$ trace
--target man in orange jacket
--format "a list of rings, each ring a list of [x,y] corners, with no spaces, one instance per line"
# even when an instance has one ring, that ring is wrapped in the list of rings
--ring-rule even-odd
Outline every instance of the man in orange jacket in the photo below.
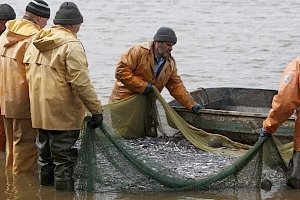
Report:
[[[161,92],[165,86],[170,93],[180,104],[193,112],[199,113],[203,106],[197,103],[186,89],[180,76],[178,75],[176,63],[174,58],[171,54],[173,47],[177,42],[177,37],[173,29],[166,27],[160,27],[157,31],[153,38],[153,41],[147,42],[143,44],[134,46],[125,51],[118,62],[116,68],[115,76],[116,80],[109,100],[109,103],[115,102],[136,94],[147,95],[151,93],[153,86],[155,86]],[[157,135],[155,132],[153,136]]]
[[[4,32],[6,28],[5,23],[8,21],[16,18],[16,15],[14,10],[10,5],[6,4],[0,4],[0,35]],[[3,117],[0,115],[0,151],[4,151],[5,149],[5,141],[6,143],[5,136],[5,132],[4,128]],[[1,108],[0,110],[0,114],[1,114]]]
[[[288,64],[283,73],[279,89],[278,94],[274,96],[272,103],[272,108],[269,113],[268,117],[264,120],[262,129],[260,133],[260,137],[271,136],[277,129],[282,123],[289,119],[289,118],[295,111],[297,116],[295,124],[294,137],[294,153],[289,165],[291,169],[291,174],[287,181],[287,185],[291,187],[296,189],[300,189],[300,114],[299,110],[300,102],[300,57],[299,57]]]

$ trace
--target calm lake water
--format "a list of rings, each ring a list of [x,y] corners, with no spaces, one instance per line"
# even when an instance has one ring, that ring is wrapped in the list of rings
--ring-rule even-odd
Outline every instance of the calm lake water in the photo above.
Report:
[[[179,41],[173,49],[173,55],[177,62],[179,72],[188,90],[192,91],[200,87],[241,87],[254,88],[277,89],[280,76],[284,68],[291,60],[300,55],[300,3],[296,0],[280,0],[276,1],[264,0],[245,0],[241,1],[233,0],[167,0],[163,1],[157,0],[114,0],[106,1],[88,0],[82,1],[76,0],[75,2],[80,9],[84,18],[84,22],[78,35],[84,46],[89,60],[91,78],[103,104],[107,104],[114,80],[115,65],[122,52],[132,45],[151,40],[157,29],[162,26],[168,26],[174,28]],[[162,194],[149,195],[143,194],[89,194],[82,196],[71,193],[56,192],[51,188],[39,187],[35,177],[20,177],[10,185],[10,177],[5,177],[3,163],[3,155],[1,155],[1,162],[0,197],[13,199],[13,196],[18,196],[22,199],[154,199],[228,199],[223,195],[205,195],[200,193]],[[268,192],[257,193],[257,199],[299,199],[300,192],[284,188],[278,188]],[[14,7],[18,17],[22,17],[26,6],[29,1],[19,0],[1,0],[1,3],[8,3]],[[52,20],[59,6],[64,1],[54,0],[48,0],[52,13],[48,25],[52,25]],[[168,100],[172,99],[166,90],[161,93]],[[247,196],[237,196],[237,199],[247,199]]]

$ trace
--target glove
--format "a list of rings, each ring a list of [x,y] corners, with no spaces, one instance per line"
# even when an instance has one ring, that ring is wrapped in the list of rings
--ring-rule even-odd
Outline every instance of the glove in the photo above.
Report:
[[[271,137],[271,133],[267,132],[263,127],[259,133],[259,138],[266,137]]]
[[[202,108],[203,110],[203,107],[199,104],[197,104],[192,107],[192,112],[195,113],[199,113]]]
[[[153,87],[152,83],[148,83],[147,87],[146,88],[142,94],[145,95],[149,94],[151,91],[152,93]]]
[[[103,119],[103,115],[101,114],[93,114],[90,120],[87,122],[89,126],[93,127],[94,128],[100,127],[102,124]]]

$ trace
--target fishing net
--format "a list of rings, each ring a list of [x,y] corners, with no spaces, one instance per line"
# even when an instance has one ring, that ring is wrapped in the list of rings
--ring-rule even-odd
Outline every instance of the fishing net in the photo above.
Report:
[[[115,103],[104,106],[104,124],[99,128],[93,129],[84,123],[78,144],[79,148],[79,156],[75,171],[77,189],[92,192],[121,191],[141,191],[146,192],[169,191],[187,191],[220,190],[233,191],[237,188],[243,188],[247,190],[261,187],[261,180],[265,179],[273,183],[281,183],[285,181],[287,171],[286,162],[281,154],[283,151],[286,156],[290,145],[280,145],[280,153],[272,137],[261,138],[255,145],[250,146],[232,141],[224,136],[205,132],[186,123],[164,100],[154,87],[154,92],[148,96],[136,95]],[[213,147],[210,143],[211,139],[218,141],[218,145]]]

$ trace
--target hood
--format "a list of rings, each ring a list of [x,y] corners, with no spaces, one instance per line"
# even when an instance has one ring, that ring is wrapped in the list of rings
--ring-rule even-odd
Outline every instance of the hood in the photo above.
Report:
[[[7,41],[6,42],[4,45],[6,47],[13,45],[18,42],[23,40],[37,33],[40,29],[40,27],[32,22],[24,19],[17,19],[15,20],[11,20],[6,23],[6,26],[7,28],[4,34],[6,34]]]
[[[54,25],[49,29],[44,29],[39,32],[34,38],[33,43],[36,48],[40,51],[46,51],[57,48],[58,47],[66,43],[71,42],[79,42],[75,33],[63,27],[58,25]]]
[[[152,41],[150,42],[146,42],[141,44],[141,47],[145,49],[150,50],[154,48],[154,42]]]

